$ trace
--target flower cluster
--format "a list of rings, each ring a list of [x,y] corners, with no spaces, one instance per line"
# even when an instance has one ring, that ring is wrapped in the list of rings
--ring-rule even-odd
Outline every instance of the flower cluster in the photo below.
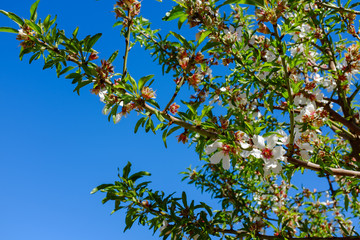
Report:
[[[287,138],[286,134],[282,131],[283,136],[280,133],[271,135],[267,137],[264,137],[259,135],[255,135],[251,138],[244,132],[239,131],[235,133],[236,139],[236,143],[241,147],[237,149],[227,144],[222,143],[218,140],[211,144],[206,147],[205,152],[208,156],[209,155],[215,152],[209,159],[211,164],[216,164],[222,161],[222,165],[225,170],[230,169],[230,152],[234,155],[238,155],[245,158],[251,155],[256,158],[263,160],[264,164],[263,168],[265,176],[272,172],[278,174],[282,169],[280,161],[286,162],[286,157],[284,156],[286,152],[282,145],[287,143]],[[280,135],[281,137],[277,136]]]
[[[25,49],[29,48],[34,47],[35,43],[30,37],[35,35],[35,33],[29,26],[25,25],[20,29],[19,28],[18,34],[16,38],[17,40],[21,41],[23,41],[19,44]]]
[[[127,18],[127,17],[124,11],[129,11],[130,14],[129,14],[131,18],[139,14],[140,12],[141,7],[141,3],[139,1],[135,0],[119,0],[116,4],[114,10],[115,10],[116,18]]]

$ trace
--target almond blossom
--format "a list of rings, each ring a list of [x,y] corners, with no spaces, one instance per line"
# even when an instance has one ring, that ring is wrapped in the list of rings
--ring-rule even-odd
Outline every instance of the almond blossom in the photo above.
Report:
[[[315,126],[318,127],[322,126],[327,116],[327,114],[323,107],[316,108],[316,106],[314,102],[311,102],[305,106],[301,111],[300,114],[295,117],[295,121],[302,123],[304,122],[306,123],[307,122],[311,123]]]
[[[105,102],[105,97],[107,93],[107,89],[105,88],[101,88],[98,94],[99,97],[101,102]]]
[[[225,170],[228,170],[230,167],[230,158],[229,154],[230,150],[230,146],[226,144],[224,144],[218,140],[213,143],[207,146],[206,150],[205,148],[205,153],[208,155],[216,151],[218,151],[209,158],[211,159],[209,159],[212,164],[217,164],[221,162],[219,161],[222,161],[222,165]]]
[[[286,157],[283,155],[286,153],[285,149],[281,146],[276,146],[277,143],[279,139],[277,135],[275,134],[274,134],[270,136],[265,138],[261,136],[257,135],[253,136],[254,147],[251,153],[252,156],[263,159],[264,163],[265,163],[264,168],[264,172],[265,176],[269,174],[271,172],[273,172],[277,174],[281,171],[282,167],[278,160],[286,161]],[[266,145],[265,143],[266,140]]]

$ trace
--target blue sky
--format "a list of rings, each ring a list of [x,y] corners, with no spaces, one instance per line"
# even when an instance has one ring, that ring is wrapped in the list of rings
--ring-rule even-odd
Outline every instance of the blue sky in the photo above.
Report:
[[[137,117],[135,113],[116,125],[107,121],[107,117],[101,114],[103,105],[95,95],[90,94],[88,90],[83,90],[80,96],[72,92],[74,87],[69,80],[58,78],[53,70],[42,70],[42,59],[29,66],[27,57],[21,62],[18,57],[20,48],[15,34],[1,33],[0,38],[2,58],[0,69],[0,80],[3,90],[0,96],[0,107],[2,114],[0,121],[0,182],[1,186],[0,205],[0,239],[9,240],[50,240],[141,239],[160,239],[145,228],[134,226],[132,230],[122,233],[125,226],[123,211],[110,216],[113,204],[101,205],[102,194],[89,195],[90,191],[99,184],[116,181],[118,167],[122,168],[128,161],[132,161],[134,171],[144,170],[151,172],[152,188],[169,192],[187,190],[190,198],[197,199],[201,197],[192,187],[180,181],[182,177],[179,173],[189,166],[199,164],[198,156],[185,145],[178,144],[175,138],[176,134],[169,137],[167,150],[163,145],[161,135],[145,134],[142,128],[135,136],[133,132]],[[58,27],[64,29],[68,35],[78,26],[80,36],[102,32],[103,36],[94,47],[100,52],[100,58],[108,58],[112,52],[118,49],[123,52],[124,44],[118,33],[119,28],[111,28],[116,19],[111,11],[115,1],[80,0],[76,1],[65,0],[60,2],[42,0],[39,5],[38,16],[43,19],[49,14],[58,16]],[[129,71],[136,78],[150,74],[156,74],[158,96],[168,83],[172,81],[170,77],[161,77],[161,70],[145,52],[134,49],[129,60]],[[166,29],[160,20],[172,3],[168,1],[161,4],[154,0],[143,2],[143,15],[153,21],[156,28],[161,26],[166,30],[177,25],[175,21]],[[25,18],[29,18],[29,9],[33,1],[20,0],[15,2],[11,1],[2,1],[0,8],[17,14]],[[0,15],[0,26],[18,27],[13,22]],[[114,63],[116,70],[121,71],[122,64],[120,55]]]

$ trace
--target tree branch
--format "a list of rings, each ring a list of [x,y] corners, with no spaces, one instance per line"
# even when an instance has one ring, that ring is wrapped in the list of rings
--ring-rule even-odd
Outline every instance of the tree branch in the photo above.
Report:
[[[321,6],[336,10],[340,12],[355,13],[353,14],[360,15],[360,11],[352,10],[354,9],[349,9],[342,7],[337,6],[333,4],[330,4],[319,1],[316,1],[316,4]]]
[[[129,8],[128,13],[128,26],[127,33],[125,41],[126,47],[125,45],[125,50],[123,66],[123,71],[122,78],[124,78],[127,72],[127,66],[128,54],[130,49],[129,48],[130,40],[131,26],[130,28],[131,22],[131,12]]]
[[[297,159],[291,157],[291,158],[286,159],[289,160],[287,161],[298,166],[306,168],[311,170],[318,171],[323,171],[328,174],[330,175],[343,176],[349,176],[353,177],[360,178],[360,172],[358,171],[348,170],[340,168],[327,168],[328,170],[323,169],[320,165],[310,162],[308,162]]]

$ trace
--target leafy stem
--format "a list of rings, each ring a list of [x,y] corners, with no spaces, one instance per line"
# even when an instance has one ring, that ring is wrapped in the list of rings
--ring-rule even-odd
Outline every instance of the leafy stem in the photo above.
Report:
[[[281,59],[281,63],[284,71],[284,75],[286,87],[287,88],[289,104],[290,126],[290,132],[289,147],[288,156],[291,156],[294,150],[294,136],[295,138],[294,129],[295,125],[293,103],[294,103],[293,98],[290,81],[289,74],[287,70],[287,66],[282,47],[282,41],[279,35],[277,28],[277,24],[273,24],[274,34],[277,41],[277,49]]]
[[[125,46],[125,50],[123,66],[123,72],[122,77],[124,78],[127,73],[127,64],[128,56],[130,49],[130,40],[131,28],[130,26],[132,22],[131,19],[131,12],[129,8],[128,13],[127,19],[128,21],[128,28],[126,33]]]

